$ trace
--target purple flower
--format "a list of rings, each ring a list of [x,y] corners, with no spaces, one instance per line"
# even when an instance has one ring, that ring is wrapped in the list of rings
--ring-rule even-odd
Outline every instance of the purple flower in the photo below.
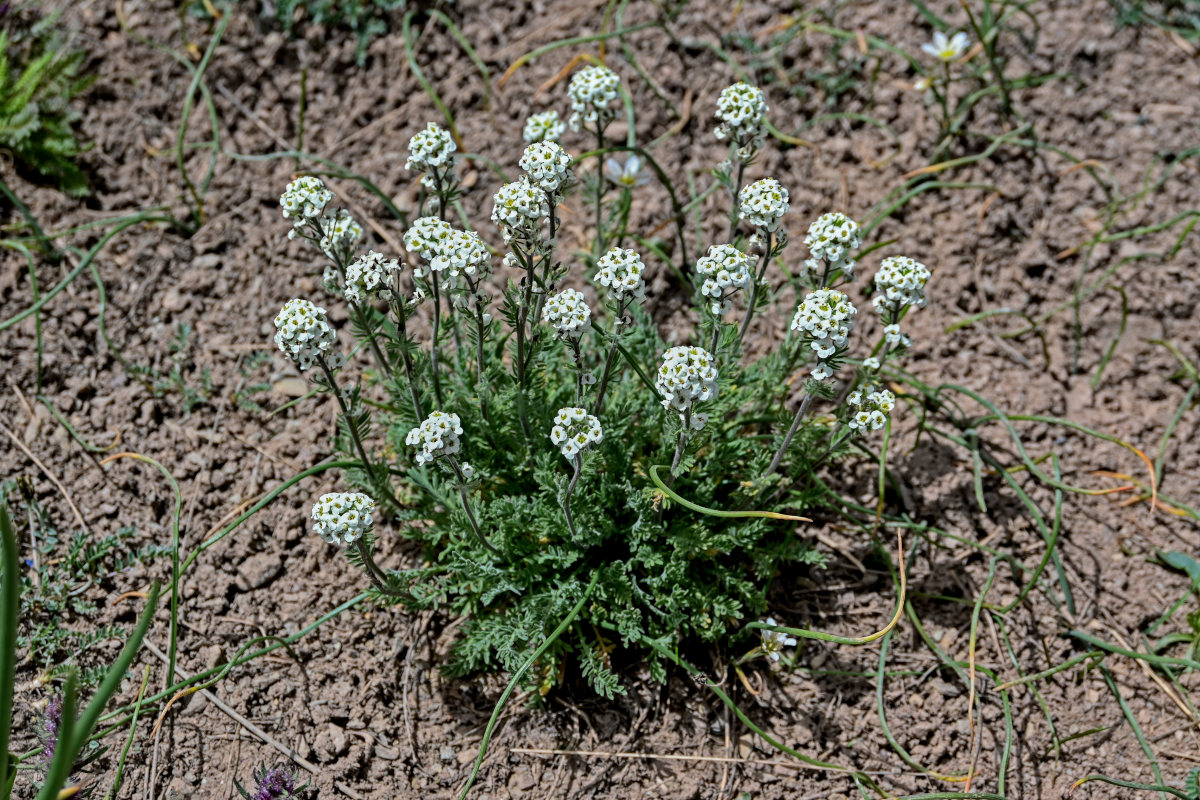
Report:
[[[279,765],[256,773],[257,788],[252,800],[289,800],[295,796],[295,775],[289,768]]]
[[[41,723],[38,736],[43,746],[42,760],[47,765],[53,760],[62,723],[62,704],[60,698],[56,696],[51,698],[46,707]]]

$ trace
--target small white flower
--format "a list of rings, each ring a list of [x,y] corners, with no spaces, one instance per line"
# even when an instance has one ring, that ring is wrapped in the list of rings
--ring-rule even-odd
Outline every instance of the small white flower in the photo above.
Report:
[[[834,289],[820,289],[807,295],[796,312],[790,328],[803,336],[820,361],[812,373],[813,380],[823,380],[832,375],[832,369],[825,362],[845,348],[856,310],[844,293]]]
[[[437,458],[452,456],[460,451],[460,437],[463,432],[458,414],[434,411],[417,427],[411,428],[405,439],[407,445],[420,448],[415,458],[418,465],[430,462]]]
[[[639,255],[631,249],[613,247],[597,261],[598,270],[594,279],[601,285],[609,288],[615,300],[619,303],[627,302],[631,299],[645,300],[644,265]]]
[[[851,252],[861,247],[862,241],[859,227],[856,222],[840,212],[824,214],[810,225],[805,243],[813,257],[805,263],[810,270],[816,272],[820,269],[819,261],[823,261],[830,270],[840,269],[847,278],[852,278],[856,262],[849,257]]]
[[[345,293],[346,298],[353,303],[362,304],[368,299],[389,300],[393,294],[390,287],[392,276],[400,270],[399,262],[374,251],[370,251],[365,255],[358,257],[347,267]]]
[[[796,639],[784,633],[764,629],[760,629],[760,648],[772,661],[779,662],[784,647],[794,647],[797,643]],[[765,621],[766,625],[777,626],[776,621],[769,616]]]
[[[528,177],[523,175],[516,181],[503,185],[494,196],[494,203],[491,219],[500,229],[506,242],[531,235],[546,212],[545,196],[530,181]]]
[[[575,73],[568,88],[568,92],[572,113],[569,120],[572,130],[579,130],[586,125],[592,130],[602,129],[616,114],[608,107],[619,95],[620,78],[613,71],[603,66],[588,66]]]
[[[574,407],[564,407],[556,414],[550,436],[552,443],[559,447],[564,457],[569,459],[603,441],[603,431],[599,420],[582,408]]]
[[[344,209],[339,209],[331,216],[325,216],[320,219],[319,223],[322,234],[319,245],[323,253],[332,260],[343,263],[348,259],[354,248],[363,235],[363,227]]]
[[[960,57],[968,48],[970,41],[966,34],[962,32],[955,33],[953,37],[948,38],[945,33],[937,30],[934,34],[934,42],[922,44],[922,50],[931,56],[945,62],[950,62]]]
[[[475,474],[475,469],[469,462],[462,462],[460,465],[460,470],[464,480],[468,481],[472,480]]]
[[[696,273],[705,277],[701,290],[702,296],[713,298],[712,309],[713,313],[719,316],[731,308],[730,298],[751,285],[752,280],[750,260],[747,255],[731,245],[723,244],[710,247],[706,256],[701,257],[696,264]]]
[[[858,388],[847,397],[847,404],[849,415],[847,423],[850,429],[865,433],[869,430],[878,430],[886,424],[887,416],[895,406],[895,396],[891,391],[871,384],[867,384]]]
[[[422,184],[431,191],[436,189],[436,183],[427,173],[440,170],[453,165],[453,155],[457,147],[449,132],[431,121],[410,139],[409,146],[410,155],[405,164],[406,168],[423,173]]]
[[[283,216],[293,220],[293,231],[288,237],[293,237],[297,228],[301,228],[308,222],[317,220],[323,215],[325,208],[333,198],[332,192],[328,191],[321,180],[312,176],[302,176],[288,183],[280,200]]]
[[[744,82],[739,82],[723,89],[718,100],[716,117],[719,121],[716,131],[717,138],[722,140],[729,139],[738,147],[738,157],[747,160],[761,144],[764,131],[765,114],[769,109],[762,90]]]
[[[779,227],[781,219],[789,208],[789,193],[775,178],[764,178],[745,187],[739,193],[739,211],[741,218],[757,228],[772,232]]]
[[[371,529],[376,508],[374,501],[367,495],[359,493],[329,493],[320,497],[314,504],[311,510],[311,516],[314,523],[314,530],[325,541],[332,544],[352,544]]]
[[[326,317],[324,309],[316,306],[308,300],[296,298],[288,301],[273,321],[277,329],[275,341],[280,350],[297,364],[300,370],[306,370],[331,349],[336,341],[336,336]]]
[[[569,287],[548,298],[542,312],[542,321],[555,327],[557,338],[578,340],[590,327],[590,310],[582,293]]]
[[[927,91],[932,87],[933,83],[932,78],[928,76],[923,76],[914,82],[912,87],[914,91],[923,92]]]
[[[606,158],[604,166],[605,177],[611,182],[619,186],[630,188],[644,185],[650,181],[650,177],[646,175],[640,175],[641,165],[640,158],[635,154],[630,154],[623,162],[614,157]]]
[[[551,110],[531,115],[526,121],[523,132],[524,140],[528,143],[547,141],[557,142],[565,131],[566,126],[560,119],[557,110]]]
[[[868,357],[861,362],[864,369],[873,370],[878,370],[881,366],[880,359],[873,357]]]
[[[572,159],[556,142],[543,141],[530,144],[525,150],[519,164],[530,180],[546,192],[551,193],[559,192],[573,181],[570,169]]]
[[[715,359],[708,351],[698,347],[676,346],[663,353],[663,362],[658,371],[656,386],[661,396],[664,408],[677,410],[683,420],[695,404],[715,399],[718,394],[718,372]],[[693,415],[690,425],[698,431],[707,421],[707,415]]]

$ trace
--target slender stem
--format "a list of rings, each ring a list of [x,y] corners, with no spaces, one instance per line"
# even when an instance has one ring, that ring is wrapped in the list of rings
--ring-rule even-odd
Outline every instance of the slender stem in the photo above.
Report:
[[[362,462],[363,468],[370,478],[377,494],[382,495],[382,499],[395,509],[399,506],[390,488],[381,474],[374,466],[360,437],[357,427],[351,417],[351,411],[337,384],[335,376],[324,357],[320,357],[317,361],[325,375],[331,390],[335,397],[355,448]]]
[[[466,479],[457,460],[450,456],[446,456],[447,461],[458,478],[458,489],[463,509],[470,523],[475,536],[480,543],[488,550],[498,556],[503,554],[486,539],[481,531],[475,516],[471,508],[466,488]]]
[[[566,341],[572,352],[573,358],[576,368],[577,407],[582,403],[584,387],[583,380],[584,368],[579,340],[575,338],[568,337]]]
[[[568,528],[573,539],[578,540],[578,535],[573,520],[570,504],[572,495],[576,485],[580,477],[582,468],[582,454],[577,453],[573,458],[574,471],[566,490],[563,505],[564,514],[568,525]]]
[[[386,575],[374,560],[370,550],[366,545],[364,538],[360,538],[356,541],[355,546],[363,562],[367,575],[377,590],[384,594],[392,596],[402,596],[406,593],[394,590],[388,584]]]
[[[596,398],[592,410],[593,416],[599,416],[602,406],[611,372],[618,350],[623,318],[627,307],[625,302],[619,302],[618,307],[618,313],[614,325],[612,336],[613,340],[612,345],[606,358],[604,369],[598,385]]]
[[[682,427],[680,431],[680,437],[673,458],[670,471],[670,482],[673,482],[680,462],[686,447],[689,437],[689,431],[691,427],[692,410],[690,406],[683,412]]]
[[[757,273],[751,285],[746,312],[739,330],[737,350],[739,351],[754,314],[757,298],[758,289],[766,270],[768,260],[775,234],[764,231],[760,232],[764,234],[763,251]]]
[[[439,372],[439,347],[440,305],[439,272],[430,268],[431,283],[435,304],[435,310],[432,323],[432,334],[431,363],[435,396],[439,407],[444,405]]]
[[[445,175],[442,170],[433,170],[438,206],[438,217],[443,222],[448,222],[448,198],[453,188],[453,167],[451,167]],[[455,346],[456,355],[460,355],[462,351],[462,345],[456,310],[448,295],[447,300],[448,311],[450,318],[452,335]]]
[[[386,358],[380,347],[374,329],[371,325],[365,306],[350,302],[351,311],[357,316],[360,325],[366,333],[367,341],[379,368],[389,381],[394,381],[394,371],[390,360]]]
[[[406,313],[404,305],[405,301],[398,291],[393,290],[393,300],[392,307],[397,319],[397,325],[401,341],[402,359],[406,375],[411,400],[416,418],[419,422],[424,419],[416,388],[414,368],[408,346],[407,324]]]
[[[477,331],[476,356],[477,362],[477,381],[476,390],[479,397],[482,416],[485,422],[489,422],[488,401],[488,389],[485,384],[484,369],[484,343],[485,327],[481,302],[479,296],[476,294],[476,303],[475,316]]]
[[[717,352],[717,348],[719,341],[721,329],[721,321],[718,316],[714,321],[714,322],[709,351],[715,358]]]
[[[735,184],[731,191],[731,201],[730,224],[729,234],[727,238],[731,243],[736,233],[740,218],[738,200],[744,177],[745,162],[741,158],[737,156],[737,145],[731,143],[731,156],[737,157],[737,170]]]
[[[789,429],[762,478],[768,477],[776,472],[800,425],[801,421],[807,412],[814,397],[813,393],[807,392],[804,397]]]

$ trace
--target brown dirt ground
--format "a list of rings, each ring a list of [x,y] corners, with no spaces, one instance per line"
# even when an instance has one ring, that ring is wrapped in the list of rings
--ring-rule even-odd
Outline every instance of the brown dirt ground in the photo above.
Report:
[[[98,335],[98,290],[86,272],[45,308],[44,394],[88,440],[152,456],[171,469],[184,491],[183,550],[188,553],[239,506],[329,455],[330,404],[309,402],[268,418],[234,402],[239,388],[293,374],[270,344],[272,316],[285,299],[317,290],[312,252],[287,242],[276,202],[294,161],[239,162],[222,155],[205,202],[207,221],[191,239],[163,226],[138,226],[113,239],[96,261],[108,292],[107,328],[125,358],[166,372],[169,340],[179,322],[194,326],[183,373],[195,384],[211,369],[212,400],[186,416],[176,393],[156,398],[124,371]],[[1046,324],[1046,356],[1036,338],[1000,339],[1007,317],[947,333],[948,324],[977,311],[1007,306],[1037,317],[1071,296],[1084,256],[1064,255],[1100,225],[1106,199],[1092,178],[1059,155],[1002,147],[990,159],[946,173],[947,179],[999,187],[921,193],[873,234],[934,268],[930,306],[912,319],[915,350],[908,367],[925,381],[967,385],[1012,412],[1057,415],[1118,435],[1152,455],[1187,387],[1167,379],[1178,366],[1158,338],[1197,358],[1198,242],[1193,235],[1172,260],[1129,261],[1112,278],[1128,292],[1128,327],[1097,389],[1088,382],[1122,319],[1119,295],[1102,291],[1083,305],[1079,370],[1073,374],[1070,310]],[[447,617],[380,609],[343,614],[294,646],[299,662],[279,653],[237,669],[214,690],[225,703],[320,767],[320,794],[385,798],[451,798],[461,785],[502,682],[446,679],[435,669],[456,627]],[[844,774],[797,767],[730,719],[714,696],[677,674],[663,689],[632,664],[624,675],[629,696],[610,703],[575,690],[552,693],[541,710],[513,702],[492,745],[474,798],[846,798],[859,795]],[[409,135],[437,113],[407,65],[399,30],[374,42],[366,68],[354,68],[352,42],[342,34],[287,40],[238,10],[208,70],[226,149],[267,154],[295,141],[301,68],[309,70],[305,147],[369,176],[402,207],[412,207],[416,185],[402,166]],[[1037,4],[1040,33],[1032,52],[1008,40],[1013,72],[1069,73],[1071,77],[1015,94],[1044,141],[1095,162],[1128,193],[1158,156],[1196,145],[1200,70],[1186,46],[1156,28],[1118,29],[1106,2]],[[64,16],[91,52],[98,80],[83,106],[96,196],[80,204],[4,173],[48,231],[162,204],[185,216],[172,150],[189,73],[132,34],[180,47],[179,21],[170,2],[82,2]],[[188,673],[226,660],[250,637],[294,632],[361,590],[361,578],[306,529],[307,498],[338,484],[326,474],[302,484],[202,556],[182,586],[181,668]],[[1065,620],[1037,593],[1009,618],[1009,633],[1026,674],[1081,652],[1063,633],[1071,626],[1130,642],[1188,586],[1185,579],[1147,561],[1156,548],[1197,552],[1200,536],[1194,524],[1115,497],[1067,497],[1062,554],[1079,599],[1075,620]],[[884,58],[879,74],[830,107],[817,87],[800,98],[771,90],[772,118],[783,131],[830,110],[873,114],[893,130],[831,119],[803,132],[813,147],[768,148],[753,176],[773,174],[792,190],[790,261],[801,259],[808,220],[835,206],[859,217],[929,157],[936,126],[901,59]],[[953,791],[957,786],[906,767],[886,742],[877,717],[874,678],[826,675],[812,670],[875,671],[880,650],[812,642],[801,649],[794,673],[756,669],[760,695],[732,687],[754,721],[804,753],[869,771],[891,792]],[[61,482],[97,534],[134,523],[146,541],[169,541],[171,495],[158,474],[127,459],[100,468],[36,402],[32,318],[0,339],[0,419]],[[1132,780],[1154,780],[1149,763],[1100,673],[1073,671],[1041,683],[1041,698],[1062,735],[1103,728],[1051,754],[1048,724],[1030,691],[1016,690],[1008,796],[1052,799],[1093,770]],[[918,762],[939,773],[965,774],[978,747],[974,791],[995,791],[1003,726],[997,694],[983,694],[981,738],[973,738],[965,687],[941,671],[907,619],[890,642],[888,667],[914,673],[886,681],[883,697],[893,734]],[[678,19],[679,48],[656,29],[627,37],[639,61],[677,107],[692,93],[692,118],[654,153],[681,187],[721,157],[709,120],[716,93],[736,75],[702,45],[726,33],[756,35],[780,21],[783,9],[697,0]],[[173,714],[153,745],[141,734],[120,797],[232,797],[231,778],[280,755],[199,696]],[[515,171],[523,117],[532,109],[564,106],[564,85],[535,95],[582,47],[560,49],[520,69],[485,109],[481,78],[444,30],[430,25],[416,49],[421,66],[453,110],[468,146]],[[1036,562],[1043,543],[1018,502],[995,476],[985,482],[989,514],[975,508],[968,459],[927,439],[911,452],[901,437],[891,464],[905,479],[912,516]],[[790,623],[852,635],[882,626],[895,600],[887,575],[855,567],[870,546],[825,525],[831,568],[781,577],[774,615]],[[598,29],[603,3],[488,2],[449,9],[495,75],[534,46]],[[987,571],[978,551],[943,539],[944,549],[921,552],[911,576],[915,607],[931,636],[956,659],[967,660],[971,606],[932,597],[976,598]],[[1177,786],[1200,759],[1198,730],[1134,662],[1108,659],[1113,677],[1155,751],[1165,780]],[[1021,424],[1030,453],[1058,452],[1068,481],[1100,489],[1120,484],[1093,471],[1138,472],[1134,456],[1065,428]],[[875,2],[843,6],[835,23],[915,51],[928,29],[910,5]],[[1195,160],[1121,213],[1118,230],[1159,222],[1200,204]],[[1200,506],[1199,413],[1189,409],[1168,446],[1163,492]],[[635,95],[639,141],[650,142],[677,121],[612,47],[610,60]],[[92,588],[106,619],[131,623],[134,602],[110,603],[170,569],[162,560]],[[382,247],[400,238],[400,225],[352,181],[330,182]],[[74,522],[54,485],[4,436],[0,476],[28,475],[64,530]],[[0,261],[0,319],[25,309],[32,295],[23,260],[7,250]],[[1099,246],[1087,266],[1091,279],[1129,255],[1170,247],[1170,233]],[[742,758],[744,764],[515,753],[514,747]],[[817,34],[790,43],[780,63],[792,70],[827,68],[828,38]],[[46,696],[27,663],[18,679],[17,721],[30,745],[34,711]],[[496,176],[469,165],[464,203],[481,228]],[[975,658],[1007,679],[1017,677],[994,629],[981,627]],[[668,216],[665,194],[654,184],[639,191],[635,220],[650,227]],[[710,242],[725,222],[719,194],[704,205]],[[1002,569],[988,601],[1010,601],[1018,587]],[[624,15],[627,25],[655,17],[654,5],[635,0]],[[783,313],[756,326],[760,342],[783,334]],[[205,112],[193,110],[187,141],[207,139]],[[1122,798],[1129,793],[1093,783],[1081,795]],[[1003,122],[982,112],[972,129],[999,132]],[[161,612],[149,639],[165,649],[166,615]],[[686,299],[658,296],[663,320]],[[275,391],[254,396],[272,409],[290,398]],[[189,37],[206,43],[207,24],[190,19]],[[187,168],[200,176],[208,155],[193,150]],[[957,2],[930,5],[962,24]],[[162,681],[162,663],[147,653],[154,686]],[[410,557],[385,542],[386,564]],[[84,248],[98,240],[93,230],[69,239]],[[100,790],[111,780],[112,759],[101,762]],[[271,354],[267,366],[245,369],[257,352]],[[62,276],[40,265],[43,289]],[[587,224],[576,216],[566,234],[581,237]],[[1052,495],[1026,483],[1045,508]],[[865,473],[854,490],[873,497]],[[980,151],[977,139],[953,155]],[[569,133],[568,148],[589,146]]]

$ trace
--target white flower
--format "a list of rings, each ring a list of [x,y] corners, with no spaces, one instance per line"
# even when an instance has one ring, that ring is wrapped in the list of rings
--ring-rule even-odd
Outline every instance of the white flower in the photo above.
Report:
[[[542,315],[542,321],[555,327],[558,338],[578,340],[590,326],[590,310],[582,293],[569,287],[547,298]]]
[[[399,262],[374,251],[368,253],[357,258],[346,269],[345,297],[352,302],[360,305],[367,300],[376,298],[384,300],[390,299],[392,295],[390,284],[392,276],[400,270]]]
[[[616,73],[604,66],[588,66],[575,73],[568,88],[568,92],[572,113],[569,120],[572,130],[579,130],[585,125],[590,125],[593,130],[602,128],[616,115],[608,106],[618,97],[620,80]]]
[[[933,57],[945,62],[954,61],[969,47],[970,41],[966,34],[962,32],[955,33],[953,37],[949,38],[942,31],[935,31],[934,36],[934,42],[922,44],[922,50]]]
[[[760,649],[773,661],[779,661],[784,647],[794,647],[797,643],[796,639],[784,633],[764,629],[760,629]],[[776,621],[769,616],[765,621],[766,625],[777,626]]]
[[[518,237],[528,235],[536,228],[545,212],[545,199],[543,193],[534,187],[527,176],[522,176],[516,181],[503,185],[494,196],[494,205],[491,217],[492,222],[498,226],[506,242]]]
[[[604,173],[606,178],[614,184],[628,188],[645,185],[651,178],[647,175],[640,175],[641,163],[640,158],[635,154],[631,154],[622,162],[616,158],[611,157],[606,159],[604,165]]]
[[[820,362],[812,373],[813,380],[823,380],[832,375],[832,370],[826,361],[845,348],[856,310],[844,293],[833,289],[820,289],[807,295],[796,312],[790,328],[804,336]]]
[[[322,234],[319,245],[323,253],[332,260],[344,263],[349,257],[357,243],[363,235],[363,227],[344,209],[338,209],[334,215],[321,218],[319,223]]]
[[[852,278],[856,262],[850,258],[850,252],[861,247],[862,240],[858,223],[839,212],[824,214],[810,225],[805,243],[813,257],[806,262],[809,269],[815,272],[821,271],[819,261],[823,261],[830,270],[840,269],[847,278]]]
[[[308,300],[296,298],[288,301],[273,321],[277,329],[275,341],[280,350],[297,364],[300,370],[306,370],[331,349],[336,341],[336,335],[327,320],[324,309],[316,306]]]
[[[603,440],[603,432],[599,420],[582,408],[574,407],[566,407],[560,409],[555,417],[550,436],[552,443],[559,447],[564,457],[570,459]]]
[[[431,121],[423,130],[419,131],[409,140],[409,155],[405,165],[407,169],[427,173],[453,165],[453,155],[457,147],[449,132]],[[423,174],[422,183],[428,190],[436,190],[436,182],[427,174]]]
[[[718,392],[718,372],[713,355],[701,347],[676,346],[663,353],[663,362],[658,371],[656,386],[661,396],[664,408],[677,410],[684,419],[696,403],[716,399]],[[690,423],[696,431],[703,427],[707,420],[707,415],[694,415]]]
[[[460,470],[464,480],[468,481],[472,480],[475,474],[475,469],[469,462],[462,462],[460,465]]]
[[[895,406],[895,396],[891,391],[871,384],[866,384],[858,388],[847,397],[847,405],[849,409],[848,428],[866,433],[868,430],[878,430],[886,424],[887,416]]]
[[[557,143],[549,141],[531,143],[525,150],[519,164],[532,182],[548,193],[559,192],[573,180],[570,168],[572,159]]]
[[[624,303],[632,299],[645,300],[645,285],[643,275],[645,267],[639,255],[631,249],[613,247],[597,261],[598,269],[595,278],[602,286],[609,287],[615,300],[619,303]]]
[[[286,184],[285,191],[280,198],[283,216],[293,220],[293,231],[289,233],[289,238],[294,238],[297,229],[302,227],[308,222],[317,220],[323,215],[325,208],[333,198],[332,192],[328,191],[321,180],[312,176],[302,176]]]
[[[744,82],[739,82],[723,89],[718,100],[716,117],[719,121],[716,131],[717,138],[723,140],[727,138],[737,145],[739,158],[746,159],[760,146],[764,130],[764,117],[769,108],[762,90]]]
[[[418,465],[430,462],[437,458],[451,456],[459,452],[460,448],[459,436],[463,433],[460,420],[457,414],[434,411],[417,427],[411,429],[405,439],[407,445],[420,448],[415,458]]]
[[[706,256],[701,257],[696,264],[697,273],[705,277],[701,290],[703,296],[713,298],[712,310],[714,314],[720,315],[729,310],[731,304],[729,298],[750,286],[752,279],[750,271],[750,260],[747,255],[731,245],[723,244],[710,247]]]
[[[782,217],[789,210],[789,193],[775,178],[764,178],[745,187],[739,192],[739,211],[741,218],[758,228],[773,231],[778,228]]]
[[[924,265],[908,257],[898,256],[883,259],[874,279],[876,294],[872,302],[878,312],[882,314],[888,311],[897,312],[905,306],[914,306],[923,308],[926,304],[925,287],[931,276],[929,269]]]
[[[491,258],[486,246],[477,233],[450,228],[438,241],[433,256],[429,261],[429,269],[442,273],[447,289],[454,289],[457,285],[459,275],[465,274],[475,281],[490,274]],[[416,277],[424,277],[423,270],[413,270]]]
[[[415,254],[423,261],[427,263],[433,259],[441,250],[443,240],[450,235],[453,229],[449,224],[437,217],[427,216],[416,219],[403,235],[404,244],[409,253]]]
[[[910,337],[901,333],[899,324],[893,323],[884,326],[885,341],[889,344],[899,345],[903,347],[908,347],[913,343]]]
[[[352,544],[371,529],[376,508],[374,501],[367,495],[359,493],[329,493],[320,497],[314,504],[311,510],[311,516],[314,523],[314,530],[325,541],[332,544]]]
[[[863,358],[862,365],[864,369],[873,370],[877,370],[881,368],[881,363],[879,359],[874,357]]]
[[[528,143],[547,141],[557,142],[565,131],[566,126],[560,119],[557,110],[551,110],[531,115],[526,121],[523,132],[524,139]]]

